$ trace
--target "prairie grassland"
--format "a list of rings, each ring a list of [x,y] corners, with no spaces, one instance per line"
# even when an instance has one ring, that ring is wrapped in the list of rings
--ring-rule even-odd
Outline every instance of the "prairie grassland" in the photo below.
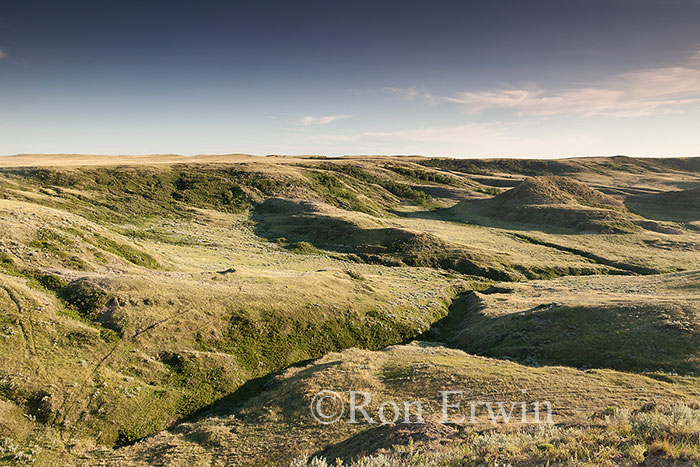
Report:
[[[700,266],[700,216],[693,203],[700,176],[697,159],[644,160],[624,158],[547,161],[462,161],[413,157],[353,158],[219,156],[187,158],[177,156],[111,157],[57,155],[12,157],[0,160],[0,439],[0,462],[52,465],[78,463],[207,465],[221,461],[282,464],[305,451],[350,458],[369,450],[378,436],[351,426],[318,427],[308,420],[308,390],[325,386],[349,388],[354,377],[381,393],[377,398],[417,397],[429,406],[436,388],[464,380],[481,396],[510,395],[521,390],[551,396],[570,429],[593,430],[592,414],[611,406],[636,410],[648,402],[663,406],[696,403],[698,270]],[[436,340],[492,359],[432,346],[384,347],[418,339]],[[452,437],[436,424],[428,444]],[[459,436],[472,436],[484,427],[458,428]],[[359,371],[339,372],[331,358]],[[215,434],[190,434],[200,426]]]

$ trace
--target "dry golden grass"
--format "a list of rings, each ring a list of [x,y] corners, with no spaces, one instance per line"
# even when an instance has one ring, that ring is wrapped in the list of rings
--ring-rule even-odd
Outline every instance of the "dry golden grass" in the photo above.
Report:
[[[435,442],[441,440],[455,444],[472,440],[476,433],[513,432],[515,442],[519,431],[537,428],[530,424],[521,424],[518,418],[507,424],[490,422],[484,414],[479,414],[478,423],[441,427],[441,390],[463,390],[468,419],[468,401],[552,401],[553,421],[560,426],[595,427],[605,422],[605,413],[611,414],[614,407],[632,410],[651,404],[669,406],[679,401],[698,403],[700,395],[700,383],[694,378],[675,377],[672,382],[662,382],[646,377],[608,370],[582,371],[564,367],[531,368],[514,363],[468,355],[463,352],[429,344],[413,344],[405,346],[394,346],[378,353],[354,349],[328,355],[308,366],[287,370],[268,385],[270,389],[250,401],[234,414],[211,414],[103,458],[103,465],[146,465],[155,461],[170,465],[286,465],[290,458],[321,452],[332,460],[339,456],[347,459],[379,450],[398,449],[394,444],[408,448],[411,442]],[[386,401],[421,401],[426,425],[392,425],[350,424],[345,420],[333,425],[321,425],[311,417],[309,406],[313,395],[324,388],[344,394],[348,406],[346,390],[369,391],[373,398],[366,411],[376,419],[380,403]],[[450,412],[450,417],[458,417],[457,412]]]

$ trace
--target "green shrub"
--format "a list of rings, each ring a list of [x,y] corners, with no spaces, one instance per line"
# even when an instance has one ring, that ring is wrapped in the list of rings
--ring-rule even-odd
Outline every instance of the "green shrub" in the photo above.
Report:
[[[67,282],[65,280],[58,276],[50,274],[39,274],[34,276],[34,279],[41,285],[45,288],[51,291],[55,292],[60,290],[67,286]]]
[[[54,230],[47,228],[42,228],[37,231],[35,238],[29,243],[30,247],[39,249],[45,252],[61,256],[65,255],[65,249],[74,246],[74,243]]]
[[[68,305],[74,309],[84,318],[92,320],[96,319],[101,311],[107,304],[109,297],[102,289],[84,280],[78,280],[71,283],[59,291],[59,297],[65,301]]]
[[[0,269],[4,270],[5,273],[12,275],[19,275],[19,272],[15,264],[13,259],[8,254],[4,252],[0,252]]]
[[[180,354],[164,353],[160,355],[160,360],[171,370],[171,383],[182,389],[182,395],[177,404],[176,411],[179,417],[187,416],[209,405],[234,390],[236,386],[235,382],[223,368],[206,362],[194,362],[185,358]]]
[[[150,255],[126,244],[119,243],[113,240],[98,234],[95,234],[95,238],[97,245],[103,249],[123,258],[133,264],[152,269],[160,268],[158,262]]]
[[[285,247],[288,251],[298,254],[311,255],[318,255],[322,254],[320,250],[318,250],[315,246],[308,242],[300,241],[302,242],[297,242],[290,244]]]
[[[106,342],[111,343],[115,343],[121,340],[121,335],[117,332],[113,330],[105,328],[102,329],[100,329],[100,338],[101,338]]]
[[[431,172],[424,170],[398,166],[385,165],[384,168],[409,178],[417,180],[437,183],[446,185],[455,186],[459,185],[459,182],[454,176],[443,174],[436,172]]]

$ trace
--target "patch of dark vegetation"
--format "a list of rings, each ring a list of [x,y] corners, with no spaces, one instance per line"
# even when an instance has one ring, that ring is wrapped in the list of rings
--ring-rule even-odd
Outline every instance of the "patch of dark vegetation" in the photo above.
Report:
[[[101,328],[99,331],[99,335],[102,340],[108,343],[114,343],[119,342],[122,338],[121,333],[112,329],[106,328]]]
[[[546,175],[563,175],[580,172],[580,169],[564,161],[548,160],[501,159],[485,159],[483,160],[475,159],[430,158],[430,159],[418,161],[421,165],[470,174],[487,175],[491,175],[495,173],[500,173],[519,174],[531,176]]]
[[[452,186],[457,186],[461,185],[458,179],[454,176],[433,171],[427,171],[422,169],[416,168],[392,165],[385,165],[384,168],[391,171],[413,180]]]
[[[58,276],[51,274],[42,274],[40,273],[33,276],[33,277],[40,285],[46,289],[55,293],[66,287],[68,284],[64,279]]]
[[[391,344],[402,343],[417,336],[419,332],[415,327],[392,319],[378,312],[371,312],[365,315],[360,315],[354,312],[345,315],[316,320],[311,317],[319,313],[311,313],[308,320],[298,319],[276,311],[269,311],[258,319],[253,319],[242,313],[236,313],[231,318],[229,326],[222,338],[214,340],[206,339],[200,340],[198,344],[201,350],[216,350],[235,355],[241,366],[258,375],[277,370],[303,360],[317,358],[329,352],[354,347],[377,350]]]
[[[106,292],[94,284],[86,280],[77,280],[70,283],[65,287],[58,291],[58,296],[69,306],[77,312],[82,317],[92,321],[96,320],[109,301],[109,297]]]
[[[124,428],[120,428],[117,433],[117,436],[113,446],[116,448],[120,448],[128,446],[134,444],[147,436],[147,434],[143,434],[140,430],[132,430]]]
[[[394,181],[371,173],[358,166],[350,164],[339,164],[325,163],[320,166],[326,170],[339,172],[358,180],[366,183],[378,185],[397,197],[415,202],[422,205],[430,204],[433,201],[431,197],[424,192],[413,188],[407,184],[399,183]]]
[[[200,359],[196,362],[182,355],[175,353],[166,352],[159,355],[160,361],[164,363],[170,371],[171,384],[181,389],[183,394],[177,403],[176,416],[181,417],[188,416],[209,405],[236,389],[237,385],[225,368],[211,364],[211,362],[205,362]]]
[[[14,259],[8,254],[4,252],[0,251],[0,269],[7,274],[15,276],[21,275],[21,274],[15,263]]]
[[[310,243],[301,241],[302,242],[295,242],[284,246],[285,249],[293,253],[304,255],[319,255],[323,253],[320,250]]]
[[[341,181],[338,177],[331,173],[313,171],[309,171],[309,176],[314,183],[312,187],[324,200],[330,204],[343,209],[373,214],[378,210],[367,202],[362,200]]]
[[[251,199],[241,185],[229,178],[209,173],[186,173],[180,173],[174,182],[175,189],[172,193],[172,198],[186,205],[217,208],[226,211],[238,212],[251,204]]]

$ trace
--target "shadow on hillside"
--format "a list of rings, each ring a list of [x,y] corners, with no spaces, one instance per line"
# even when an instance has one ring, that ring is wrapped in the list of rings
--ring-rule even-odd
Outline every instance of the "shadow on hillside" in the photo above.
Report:
[[[504,219],[495,212],[489,203],[492,199],[478,199],[474,200],[463,200],[448,208],[438,208],[430,210],[410,212],[392,211],[392,214],[406,218],[433,220],[458,223],[514,231],[537,231],[550,234],[577,234],[584,233],[575,229],[562,226],[556,226],[534,222],[530,223],[517,220]]]
[[[569,306],[556,303],[545,303],[522,312],[497,315],[486,315],[479,310],[478,301],[467,305],[461,322],[461,331],[450,339],[450,344],[472,354],[515,361],[528,366],[559,365],[585,369],[602,368],[641,373],[652,372],[665,372],[696,375],[700,373],[696,357],[700,348],[700,335],[686,316],[670,305],[633,302],[595,306]]]
[[[396,266],[428,267],[454,271],[463,274],[484,276],[497,280],[513,280],[516,275],[501,264],[493,264],[493,259],[482,252],[472,251],[464,246],[450,243],[432,234],[393,227],[373,227],[376,223],[366,218],[355,223],[335,216],[304,209],[304,203],[278,199],[266,201],[250,216],[256,223],[255,234],[275,242],[292,252],[312,254],[318,254],[317,248],[347,255],[342,258],[351,261]]]
[[[383,449],[390,449],[395,446],[407,446],[415,443],[449,439],[458,436],[458,428],[432,420],[426,420],[422,423],[408,424],[404,423],[390,424],[375,426],[357,433],[342,441],[327,446],[323,449],[311,455],[310,458],[319,457],[332,461],[339,458],[348,463],[362,456],[367,456]]]
[[[684,223],[696,221],[700,221],[700,188],[696,188],[679,191],[663,192],[650,195],[643,195],[631,197],[625,201],[625,205],[630,211],[649,219],[661,221],[667,221]]]
[[[462,331],[465,318],[470,309],[476,296],[471,292],[465,292],[454,298],[448,308],[448,313],[442,318],[432,324],[428,329],[418,336],[417,340],[429,342],[437,342],[449,346],[455,347],[453,340]]]
[[[251,214],[251,220],[255,222],[254,234],[262,238],[284,245],[301,242],[307,242],[318,248],[340,253],[354,252],[371,253],[382,253],[400,232],[396,229],[384,228],[364,228],[355,223],[345,219],[315,211],[310,203],[300,202],[278,198],[267,200],[254,209]]]

